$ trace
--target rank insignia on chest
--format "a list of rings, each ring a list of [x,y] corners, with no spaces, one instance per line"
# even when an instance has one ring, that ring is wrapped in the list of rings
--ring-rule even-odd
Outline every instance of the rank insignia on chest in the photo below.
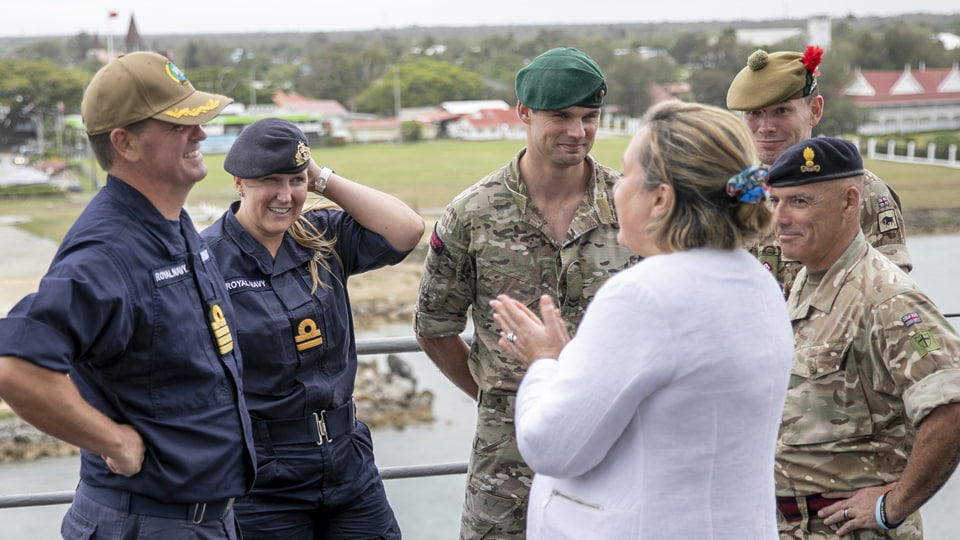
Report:
[[[297,351],[301,352],[323,344],[323,339],[320,331],[315,321],[309,318],[305,318],[295,322],[294,331],[294,338]]]
[[[224,356],[233,351],[233,339],[227,321],[219,304],[219,301],[215,300],[208,303],[208,309],[207,313],[208,323],[215,344],[220,355]]]

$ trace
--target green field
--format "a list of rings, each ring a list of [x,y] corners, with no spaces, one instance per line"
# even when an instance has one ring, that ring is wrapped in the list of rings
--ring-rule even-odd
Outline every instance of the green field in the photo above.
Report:
[[[425,214],[435,213],[455,195],[496,168],[508,162],[522,145],[522,141],[471,142],[444,140],[401,145],[391,144],[352,145],[314,148],[313,155],[318,162],[334,169],[344,176],[393,194]],[[868,160],[866,165],[893,187],[900,195],[905,210],[960,207],[960,170],[937,166]],[[23,216],[26,220],[18,226],[32,233],[59,241],[92,195],[88,192],[60,197],[12,199],[0,198],[0,216]],[[187,203],[190,208],[203,204],[223,209],[237,196],[232,180],[222,167],[224,155],[207,155],[205,159],[210,173],[192,191]],[[619,169],[622,154],[630,140],[626,137],[597,140],[592,155],[600,162]],[[101,171],[98,178],[102,181],[104,175]]]

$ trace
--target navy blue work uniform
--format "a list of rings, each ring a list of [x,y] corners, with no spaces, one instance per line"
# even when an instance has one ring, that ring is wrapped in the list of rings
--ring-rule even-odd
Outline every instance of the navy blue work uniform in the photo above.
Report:
[[[364,228],[345,212],[329,209],[309,211],[306,216],[326,238],[335,238],[338,260],[328,260],[332,274],[319,268],[321,281],[330,287],[319,285],[312,295],[308,263],[315,254],[286,234],[275,258],[240,225],[235,216],[238,201],[215,223],[202,232],[220,266],[238,316],[237,335],[244,362],[244,392],[252,418],[258,461],[257,483],[251,493],[236,503],[237,514],[244,536],[256,539],[357,539],[400,538],[399,526],[389,505],[374,460],[371,436],[366,425],[355,419],[353,396],[357,360],[353,321],[346,285],[348,276],[402,261],[407,253],[395,251],[383,237]]]
[[[246,493],[253,484],[255,460],[252,430],[242,396],[241,360],[234,343],[236,318],[218,268],[185,211],[177,221],[166,220],[138,191],[111,175],[105,187],[92,199],[64,239],[37,292],[22,299],[0,323],[0,353],[68,374],[84,399],[115,422],[131,425],[143,438],[146,450],[141,472],[129,478],[112,473],[99,455],[81,452],[80,486],[61,527],[64,538],[235,538],[237,533],[230,500]]]

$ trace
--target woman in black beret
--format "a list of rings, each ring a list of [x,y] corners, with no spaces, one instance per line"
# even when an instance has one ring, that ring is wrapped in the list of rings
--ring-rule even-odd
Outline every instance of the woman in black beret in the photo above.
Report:
[[[240,197],[219,220],[203,232],[226,281],[239,321],[237,335],[244,366],[244,393],[252,421],[258,461],[257,480],[252,492],[236,502],[236,513],[245,537],[259,539],[400,538],[400,532],[375,464],[369,428],[357,419],[352,395],[357,366],[354,330],[346,283],[349,276],[401,261],[419,243],[424,227],[422,218],[397,198],[344,178],[312,161],[307,139],[294,123],[270,117],[251,124],[240,135],[225,158],[224,167],[232,176]],[[325,197],[338,206],[302,211],[309,191]]]

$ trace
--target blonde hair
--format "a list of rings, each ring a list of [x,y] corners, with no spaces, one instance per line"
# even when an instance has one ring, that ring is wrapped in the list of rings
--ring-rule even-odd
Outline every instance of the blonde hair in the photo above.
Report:
[[[311,293],[315,293],[318,287],[331,288],[330,284],[323,282],[320,278],[320,268],[324,269],[332,276],[336,276],[331,270],[329,259],[335,259],[342,272],[343,264],[334,248],[337,238],[327,238],[326,231],[319,231],[305,215],[307,211],[324,208],[339,208],[330,203],[320,206],[314,205],[299,215],[297,220],[287,229],[290,236],[300,245],[314,252],[314,256],[308,261],[307,266],[311,279],[312,284]]]
[[[650,220],[645,226],[661,249],[677,251],[701,247],[732,249],[744,247],[769,229],[773,220],[771,208],[762,200],[756,203],[744,203],[726,193],[728,179],[758,162],[752,135],[740,119],[729,112],[714,106],[676,101],[668,101],[651,108],[645,116],[646,144],[640,147],[639,161],[645,172],[645,189],[652,189],[661,183],[671,186],[674,192],[672,207],[662,216]]]

